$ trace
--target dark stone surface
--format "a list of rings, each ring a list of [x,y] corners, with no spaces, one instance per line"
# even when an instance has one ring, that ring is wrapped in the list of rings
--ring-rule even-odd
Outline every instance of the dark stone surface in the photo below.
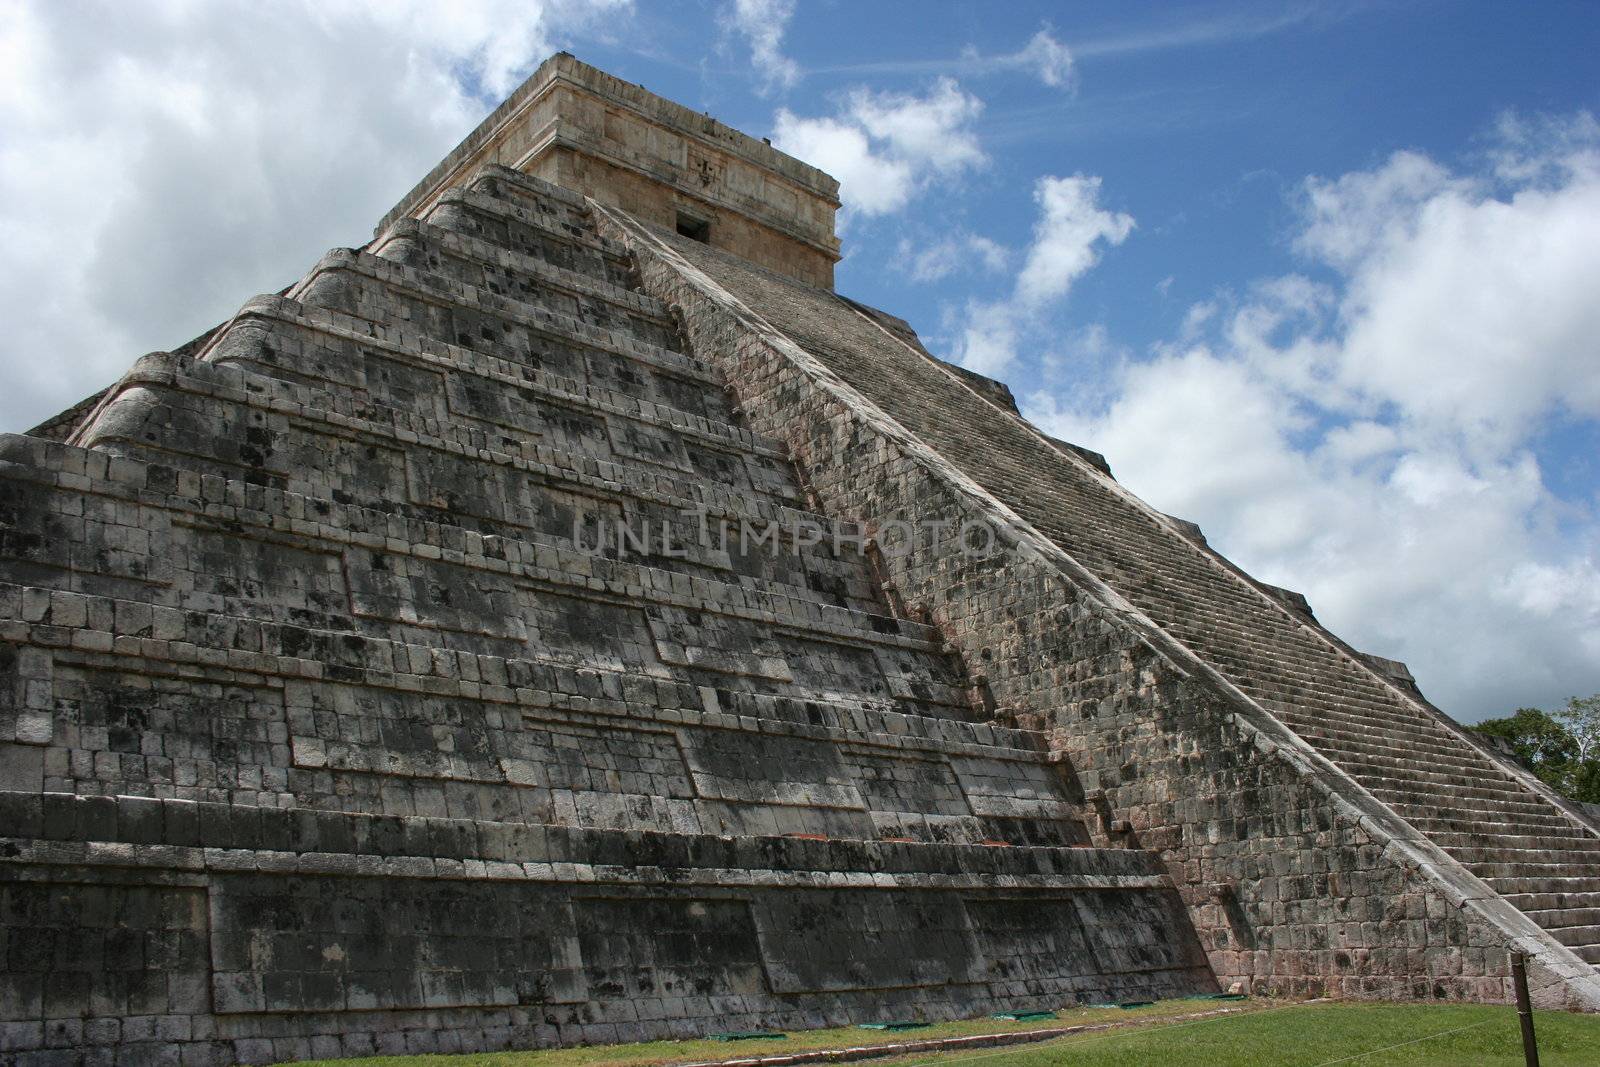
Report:
[[[719,370],[682,344],[676,319],[636,290],[627,249],[599,236],[572,195],[497,171],[365,251],[335,250],[285,295],[257,299],[191,352],[144,357],[70,440],[0,438],[0,872],[7,960],[0,1026],[13,1062],[222,1064],[382,1052],[450,1052],[827,1024],[886,1014],[949,1018],[1006,1007],[1179,994],[1216,987],[1168,876],[1150,853],[1094,847],[1081,785],[1035,733],[999,725],[938,631],[892,605],[841,515],[814,513],[784,444],[753,434],[733,407]],[[586,552],[572,537],[624,522],[669,528],[678,550]],[[699,542],[691,511],[716,523],[788,530],[763,546]],[[1048,932],[1046,952],[1029,948],[1021,917],[1031,911]],[[801,519],[823,532],[821,544],[794,543]]]

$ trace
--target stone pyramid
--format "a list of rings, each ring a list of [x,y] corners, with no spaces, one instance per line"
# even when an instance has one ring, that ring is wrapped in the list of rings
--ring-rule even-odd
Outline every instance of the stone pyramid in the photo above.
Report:
[[[1211,993],[1236,981],[1268,993],[1503,1001],[1509,950],[1527,953],[1543,1004],[1600,1009],[1600,838],[1593,823],[1424,701],[1400,664],[1356,653],[1318,625],[1302,597],[1256,582],[1209,549],[1199,531],[1136,500],[1093,453],[1043,436],[1020,418],[1005,386],[936,361],[901,320],[833,293],[835,182],[766,145],[561,54],[550,60],[383,220],[369,246],[331,251],[302,280],[175,351],[145,356],[112,388],[27,434],[0,438],[0,1033],[12,1063],[249,1063],[357,1054],[497,1049]]]

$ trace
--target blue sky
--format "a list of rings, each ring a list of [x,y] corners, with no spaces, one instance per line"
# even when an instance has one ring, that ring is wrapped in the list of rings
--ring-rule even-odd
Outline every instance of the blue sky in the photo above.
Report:
[[[1322,619],[1360,648],[1410,661],[1426,693],[1464,720],[1600,689],[1600,125],[1600,8],[1591,3],[971,4],[715,0],[684,4],[543,2],[109,5],[0,2],[0,311],[10,325],[0,348],[0,429],[21,430],[110,380],[142,351],[175,346],[260,292],[292,281],[329,245],[361,243],[380,214],[538,62],[557,47],[803,156],[844,180],[839,290],[908,318],[935,352],[1006,380],[1041,427],[1105,452],[1121,480],[1162,509],[1199,522],[1213,542],[1261,578],[1305,591]]]
[[[976,137],[991,161],[954,184],[932,187],[904,213],[862,221],[850,230],[838,287],[908,315],[927,333],[939,326],[939,301],[971,295],[972,280],[955,276],[930,286],[894,270],[895,248],[908,226],[937,229],[954,223],[1015,246],[1025,244],[1034,219],[1031,178],[1078,171],[1102,177],[1107,205],[1136,216],[1140,234],[1073,287],[1074,320],[1105,319],[1125,343],[1144,346],[1173,334],[1189,306],[1221,288],[1292,268],[1289,201],[1309,175],[1335,175],[1373,166],[1397,149],[1412,149],[1449,162],[1469,157],[1502,113],[1563,114],[1600,107],[1600,11],[1591,3],[1540,5],[1538,18],[1515,4],[1438,3],[1377,4],[1006,4],[801,3],[788,25],[782,49],[803,72],[794,86],[766,94],[740,50],[700,55],[720,31],[676,5],[637,12],[650,48],[575,41],[579,56],[752,133],[771,135],[777,107],[807,116],[833,113],[833,100],[860,87],[918,95],[943,74],[983,102]],[[1073,54],[1071,87],[1053,90],[1025,68],[961,61],[971,50],[991,59],[1017,52],[1044,28]]]

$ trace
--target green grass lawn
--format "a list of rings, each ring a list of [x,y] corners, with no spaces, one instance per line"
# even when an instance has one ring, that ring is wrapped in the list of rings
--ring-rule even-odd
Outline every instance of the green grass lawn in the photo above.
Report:
[[[1153,1064],[1165,1067],[1318,1067],[1325,1064],[1374,1065],[1410,1065],[1420,1067],[1520,1067],[1524,1063],[1517,1017],[1513,1008],[1470,1005],[1410,1005],[1329,1003],[1279,1007],[1233,1016],[1066,1037],[1043,1044],[933,1056],[908,1057],[898,1062],[904,1067],[920,1064],[952,1065],[983,1057],[983,1067],[1141,1067]],[[1542,1011],[1535,1016],[1542,1067],[1595,1067],[1600,1064],[1600,1018]]]
[[[1523,1063],[1517,1017],[1510,1007],[1467,1005],[1412,1005],[1357,1003],[1223,1003],[1178,1000],[1132,1010],[1086,1008],[1060,1011],[1055,1021],[1016,1023],[985,1019],[939,1024],[895,1034],[848,1028],[790,1033],[785,1040],[718,1041],[668,1041],[521,1052],[317,1061],[324,1067],[639,1067],[896,1043],[902,1041],[1097,1023],[1122,1023],[1117,1029],[1068,1036],[1039,1043],[874,1061],[904,1067],[957,1065],[970,1061],[983,1067],[1269,1067],[1318,1067],[1335,1064],[1429,1067],[1519,1067]],[[1540,1011],[1536,1017],[1542,1067],[1600,1067],[1600,1017]],[[1244,1009],[1203,1019],[1181,1020],[1176,1017],[1221,1008]]]
[[[1129,1010],[1114,1008],[1079,1008],[1058,1010],[1056,1020],[1012,1022],[986,1018],[942,1023],[896,1033],[865,1030],[855,1027],[789,1032],[784,1040],[754,1040],[723,1042],[709,1040],[661,1041],[621,1045],[586,1046],[535,1051],[449,1055],[385,1056],[356,1059],[313,1061],[314,1067],[639,1067],[780,1054],[809,1050],[896,1044],[904,1041],[1041,1029],[1093,1023],[1152,1020],[1225,1008],[1256,1008],[1259,1002],[1226,1003],[1174,1000]]]

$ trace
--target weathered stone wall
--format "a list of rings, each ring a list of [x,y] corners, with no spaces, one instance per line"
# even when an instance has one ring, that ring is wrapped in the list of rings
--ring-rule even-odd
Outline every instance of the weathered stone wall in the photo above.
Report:
[[[652,176],[605,160],[616,148],[609,143],[613,133],[629,142],[648,143],[645,128],[616,128],[608,114],[606,141],[596,144],[588,137],[581,148],[551,148],[522,170],[551,182],[587,192],[601,202],[672,229],[680,216],[706,224],[709,244],[814,286],[832,287],[835,253],[814,247],[815,236],[798,240],[793,223],[779,230],[773,227],[784,211],[792,211],[806,234],[828,234],[830,246],[834,206],[763,179],[749,168],[713,152],[685,152],[687,189],[665,186]]]
[[[1169,934],[1181,908],[1155,864],[1138,852],[1057,851],[1042,853],[948,846],[936,855],[906,845],[648,834],[510,826],[497,822],[258,809],[203,802],[0,792],[8,862],[0,867],[0,907],[8,922],[6,974],[0,984],[0,1034],[10,1063],[75,1062],[93,1048],[128,1063],[170,1058],[206,1064],[402,1052],[464,1051],[700,1034],[708,1027],[816,1026],[913,1013],[947,1018],[1001,1003],[1030,1007],[1115,996],[1163,995],[1200,964],[1196,946]]]
[[[471,179],[486,165],[500,164],[596,199],[671,230],[681,214],[708,224],[710,244],[814,286],[831,287],[839,243],[833,229],[839,183],[823,172],[723,124],[560,53],[543,64],[382,221],[380,231],[401,218],[430,211],[442,193]]]
[[[1160,851],[1182,892],[1218,977],[1280,992],[1504,1001],[1510,946],[1534,953],[1543,1003],[1600,1007],[1600,989],[1589,967],[1165,632],[1008,505],[885,413],[891,396],[918,406],[925,420],[955,419],[950,429],[976,458],[992,445],[967,422],[984,402],[970,392],[966,408],[929,408],[914,386],[916,376],[947,374],[831,294],[802,289],[724,256],[612,215],[614,234],[632,239],[651,293],[678,306],[694,348],[719,360],[754,431],[788,443],[822,509],[877,527],[892,520],[973,520],[1016,530],[999,553],[975,560],[952,539],[883,560],[899,599],[934,620],[1003,713],[1024,726],[1046,730],[1104,804],[1103,832],[1116,840]]]
[[[687,349],[666,307],[635,290],[627,250],[594,234],[581,198],[496,169],[359,251],[336,249],[285,294],[255,299],[192,353],[145,356],[80,422],[70,441],[0,437],[0,865],[6,966],[0,1037],[16,1063],[251,1062],[378,1051],[475,1050],[916,1015],[936,1018],[1084,1000],[1177,995],[1216,988],[1168,875],[1149,853],[1093,846],[1074,769],[1026,731],[994,724],[937,629],[890,613],[871,561],[830,517],[810,511],[785,448],[742,424],[714,367]],[[747,552],[699,542],[690,529],[701,517],[789,528],[778,544]],[[678,523],[674,549],[592,551],[601,522]],[[792,532],[802,520],[824,535],[813,543]]]

